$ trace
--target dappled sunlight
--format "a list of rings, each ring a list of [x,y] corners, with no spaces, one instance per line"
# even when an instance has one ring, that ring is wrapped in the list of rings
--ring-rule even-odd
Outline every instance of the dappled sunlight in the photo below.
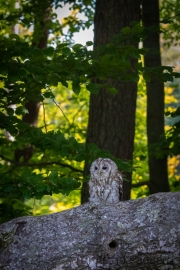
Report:
[[[169,109],[169,110],[173,108],[170,106],[169,107],[169,103],[171,105],[173,103],[178,103],[178,99],[173,95],[174,89],[174,87],[166,87],[164,88],[165,92],[165,103],[167,108],[167,104]]]
[[[32,209],[32,214],[35,215],[42,215],[54,213],[63,211],[77,206],[80,205],[80,190],[73,190],[68,196],[61,194],[53,194],[52,196],[48,195],[42,196],[44,197],[40,200],[31,199],[27,201],[26,200],[26,205],[31,207]]]
[[[45,99],[44,106],[42,105],[40,109],[38,125],[39,127],[43,127],[44,132],[45,130],[45,122],[46,124],[46,130],[51,132],[51,130],[55,131],[60,129],[66,136],[72,135],[80,142],[85,142],[85,138],[87,126],[88,113],[89,101],[89,92],[82,86],[80,94],[77,96],[72,90],[71,82],[68,84],[68,88],[59,83],[57,87],[53,87],[51,91],[55,97],[54,101],[51,99]]]
[[[176,180],[180,180],[180,156],[172,156],[174,157],[169,157],[168,160],[169,176],[170,178],[175,177]]]

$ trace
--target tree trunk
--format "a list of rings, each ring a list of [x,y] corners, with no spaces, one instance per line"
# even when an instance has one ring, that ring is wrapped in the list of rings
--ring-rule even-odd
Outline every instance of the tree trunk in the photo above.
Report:
[[[91,94],[90,100],[89,120],[87,134],[87,144],[91,143],[95,143],[99,148],[110,151],[115,157],[125,160],[132,160],[135,125],[135,114],[137,90],[137,84],[133,82],[131,83],[122,83],[115,81],[111,81],[111,83],[118,91],[117,95],[108,94],[105,90],[101,90],[98,95]],[[140,21],[140,7],[139,0],[130,0],[126,1],[120,0],[119,1],[113,0],[112,1],[104,0],[106,1],[96,0],[96,7],[94,23],[94,48],[107,43],[115,34],[119,33],[122,28],[129,25],[131,21]],[[130,198],[131,182],[131,173],[126,173],[126,178],[130,181],[124,181],[124,191],[123,198],[126,200]],[[82,203],[88,201],[89,194],[88,193],[88,184],[84,182],[82,192]],[[89,168],[88,164],[85,164],[84,174],[89,175]]]
[[[151,81],[146,83],[147,91],[147,126],[148,148],[148,158],[150,178],[150,186],[149,184],[151,194],[158,192],[164,192],[169,191],[168,175],[167,170],[167,157],[161,158],[155,158],[155,144],[159,143],[163,135],[164,137],[164,83],[160,81],[154,76]],[[146,1],[148,0],[142,0],[142,19],[144,27],[159,26],[159,5],[158,0]],[[145,58],[145,67],[156,67],[161,66],[161,62],[159,34],[158,32],[151,32],[148,37],[148,38],[144,40],[144,48],[156,48],[159,52],[159,54],[146,53]]]
[[[148,269],[157,270],[180,269],[180,193],[158,193],[145,198],[132,201],[121,202],[116,205],[110,204],[87,203],[72,209],[51,215],[36,217],[21,217],[0,225],[0,241],[1,245],[0,256],[0,269],[9,270],[26,269],[30,270],[34,269],[39,270],[63,270],[67,269],[82,270],[117,270],[122,269],[131,270]]]
[[[33,41],[31,45],[36,46],[40,49],[46,48],[48,39],[49,29],[48,22],[51,18],[50,19],[51,5],[51,0],[47,0],[43,2],[39,2],[34,1],[34,3],[32,3],[34,14],[35,12],[35,21],[34,26]],[[40,103],[37,98],[37,100],[31,100],[31,96],[30,99],[25,105],[25,107],[28,111],[28,113],[23,116],[22,120],[30,125],[35,127],[37,126],[38,116],[40,105]],[[31,146],[27,147],[23,148],[25,149],[17,149],[15,150],[14,159],[16,162],[20,162],[20,158],[23,157],[23,162],[28,162],[31,157],[32,157],[33,153],[33,148],[34,147]],[[41,92],[40,88],[36,96],[39,96]]]

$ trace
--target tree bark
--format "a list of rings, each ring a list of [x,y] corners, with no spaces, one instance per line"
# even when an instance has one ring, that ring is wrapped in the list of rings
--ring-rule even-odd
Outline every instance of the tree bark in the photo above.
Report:
[[[146,83],[147,91],[147,126],[148,148],[148,157],[150,180],[150,184],[149,186],[151,194],[158,192],[165,192],[169,191],[168,175],[167,170],[167,157],[161,158],[156,158],[155,153],[155,145],[160,142],[164,134],[164,83],[160,81],[154,76],[151,81]],[[159,26],[159,5],[158,0],[146,1],[148,0],[142,0],[142,22],[145,27]],[[160,37],[158,32],[151,32],[148,37],[143,43],[145,48],[156,48],[159,52],[159,54],[146,53],[145,57],[145,67],[156,67],[161,66],[160,43]]]
[[[118,90],[118,95],[113,95],[108,93],[102,89],[98,95],[91,94],[90,99],[89,120],[87,134],[87,144],[91,143],[95,143],[99,148],[110,151],[115,157],[125,160],[132,160],[134,140],[135,122],[135,114],[137,90],[137,84],[133,82],[129,83],[123,83],[115,81],[108,82]],[[140,21],[140,5],[139,0],[130,0],[126,1],[120,0],[105,1],[97,0],[96,5],[94,24],[94,48],[107,43],[114,35],[119,33],[122,28],[129,25],[131,21]],[[126,200],[130,198],[131,182],[131,173],[126,173],[125,176],[130,181],[124,181],[124,191],[123,198]],[[82,203],[87,202],[89,196],[87,183],[84,182],[82,192]],[[85,164],[84,175],[89,175],[89,168],[88,164]]]
[[[145,198],[132,201],[121,202],[116,205],[110,204],[87,203],[75,208],[63,212],[45,216],[35,217],[21,217],[0,225],[0,269],[9,270],[25,269],[48,270],[62,270],[66,269],[89,270],[101,269],[116,270],[122,269],[131,270],[148,269],[157,270],[180,269],[180,193],[158,193]]]

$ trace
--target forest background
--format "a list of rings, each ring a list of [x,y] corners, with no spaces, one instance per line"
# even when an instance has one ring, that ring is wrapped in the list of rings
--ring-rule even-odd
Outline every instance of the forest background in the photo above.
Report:
[[[89,164],[96,158],[100,156],[114,159],[123,173],[132,170],[132,180],[131,199],[144,197],[150,194],[148,185],[149,177],[147,136],[146,125],[146,106],[147,101],[146,90],[146,82],[150,81],[153,71],[145,69],[143,57],[147,52],[141,45],[147,34],[147,29],[136,22],[122,29],[120,34],[112,41],[98,50],[92,51],[93,42],[88,40],[85,44],[73,43],[73,35],[93,25],[95,3],[91,1],[27,1],[1,1],[0,7],[1,13],[0,21],[1,25],[0,51],[1,61],[0,76],[1,98],[0,125],[1,130],[0,137],[1,144],[0,149],[0,199],[1,223],[18,216],[29,214],[37,215],[51,213],[71,208],[80,204],[82,182],[89,179],[83,176],[84,160]],[[107,83],[97,84],[91,81],[95,76],[102,80],[105,78],[114,76],[114,70],[122,75],[122,80],[138,82],[138,91],[136,109],[136,119],[133,161],[125,160],[113,157],[111,153],[98,147],[93,143],[85,145],[88,121],[89,99],[91,93],[95,95],[104,88],[112,95],[116,95],[117,91],[113,86]],[[179,157],[180,147],[179,130],[180,126],[179,115],[180,92],[179,83],[179,20],[179,3],[175,0],[170,2],[166,0],[160,3],[160,22],[162,67],[156,72],[156,76],[165,83],[165,127],[166,135],[156,147],[156,158],[168,155],[168,178],[171,191],[180,191],[180,161]],[[59,21],[57,11],[62,9],[65,4],[70,8],[69,15]],[[135,70],[129,74],[129,67],[125,64],[133,57],[138,60]],[[139,43],[139,48],[124,46],[125,42],[130,39]],[[82,20],[78,18],[79,13],[84,15]],[[118,57],[122,62],[117,62]],[[33,110],[33,115],[29,112]]]

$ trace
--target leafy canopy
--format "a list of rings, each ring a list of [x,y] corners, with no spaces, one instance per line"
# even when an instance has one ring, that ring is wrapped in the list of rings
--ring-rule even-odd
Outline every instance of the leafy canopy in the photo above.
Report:
[[[77,94],[81,98],[81,92],[86,91],[96,94],[100,91],[107,91],[115,95],[118,91],[110,85],[103,82],[109,78],[125,82],[131,81],[138,82],[141,75],[148,81],[155,75],[162,81],[173,80],[173,76],[180,76],[169,67],[144,68],[141,58],[149,49],[138,49],[129,43],[138,42],[145,38],[151,29],[147,29],[136,23],[132,23],[131,27],[126,27],[107,44],[93,51],[88,48],[93,43],[88,41],[85,46],[78,44],[71,44],[67,39],[63,42],[57,41],[56,34],[62,31],[62,26],[58,28],[58,22],[54,18],[54,13],[50,11],[51,19],[48,28],[54,35],[47,48],[41,49],[35,46],[40,28],[37,29],[38,21],[39,1],[22,1],[19,8],[15,8],[15,2],[2,1],[0,7],[2,11],[0,19],[1,26],[0,47],[0,127],[1,157],[0,172],[0,189],[1,209],[6,212],[8,202],[11,202],[12,217],[28,213],[29,209],[24,207],[23,201],[32,198],[40,199],[45,195],[49,195],[61,193],[68,195],[72,190],[80,188],[83,180],[82,171],[82,165],[85,160],[91,163],[96,157],[109,157],[114,159],[121,171],[127,171],[131,169],[130,163],[115,158],[108,152],[98,148],[94,143],[85,147],[84,140],[86,131],[77,130],[73,121],[69,122],[64,115],[65,124],[54,130],[48,127],[46,116],[46,103],[48,99],[63,112],[60,105],[56,102],[59,88],[66,92],[66,98],[71,98],[74,105],[79,106]],[[41,126],[33,127],[23,121],[23,116],[29,113],[26,108],[27,102],[41,102],[43,109],[43,120]],[[72,0],[72,8],[87,12],[88,16],[92,16],[92,1],[77,2]],[[22,150],[26,148],[34,153],[28,164],[22,157],[18,163],[14,158],[15,149]],[[79,31],[80,27],[89,27],[83,22],[78,26],[69,18],[70,32]],[[23,34],[17,35],[10,30],[17,23],[21,24]],[[45,9],[50,5],[61,6],[60,2],[45,1]],[[36,34],[31,35],[27,32],[31,24],[35,25]],[[99,84],[91,83],[93,78],[99,78]],[[11,218],[5,214],[0,222]],[[139,59],[138,63],[134,65],[133,59]]]

